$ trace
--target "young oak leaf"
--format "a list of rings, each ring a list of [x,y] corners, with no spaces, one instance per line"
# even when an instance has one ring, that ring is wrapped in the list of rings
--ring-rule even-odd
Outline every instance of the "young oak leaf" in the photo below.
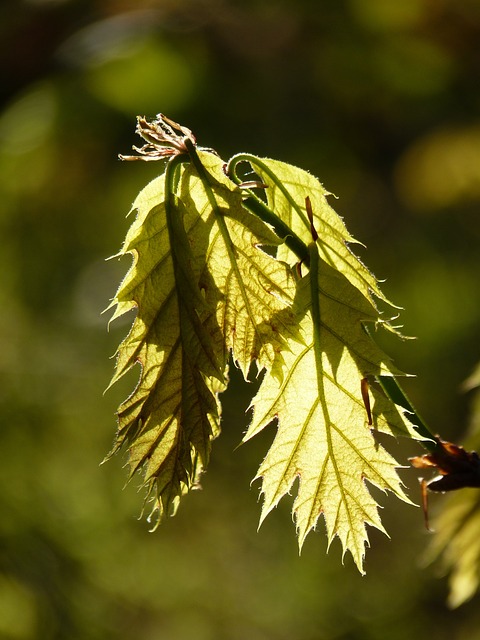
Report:
[[[327,196],[331,195],[315,177],[306,171],[283,162],[271,159],[249,156],[249,161],[255,172],[266,186],[264,191],[268,207],[302,240],[308,245],[311,239],[310,223],[305,205],[306,198],[310,198],[313,214],[313,222],[321,241],[318,245],[320,257],[347,277],[351,283],[365,295],[371,298],[372,294],[391,305],[382,292],[375,277],[371,273],[351,251],[348,244],[361,244],[350,235],[343,221],[327,201]],[[277,258],[288,262],[292,262],[292,254],[285,244],[278,249]],[[386,328],[391,329],[388,323]]]
[[[198,208],[198,214],[210,230],[209,243],[206,260],[206,267],[214,285],[219,293],[217,308],[217,321],[223,332],[226,348],[231,351],[246,379],[251,362],[256,362],[259,369],[276,367],[274,374],[280,376],[281,370],[278,364],[281,360],[280,354],[287,348],[289,339],[300,339],[297,325],[291,306],[295,293],[295,280],[289,267],[261,250],[260,246],[276,246],[282,242],[266,224],[247,211],[242,205],[242,191],[224,174],[224,162],[212,153],[199,151],[198,155],[207,176],[199,175],[194,166],[187,168],[181,182],[181,197],[187,207]],[[209,200],[205,199],[205,188],[210,191]]]
[[[201,473],[208,463],[211,440],[218,434],[220,409],[216,393],[222,389],[226,358],[223,342],[208,294],[203,295],[198,283],[203,270],[209,234],[198,221],[196,211],[188,210],[181,201],[165,195],[165,174],[152,181],[139,195],[132,206],[138,216],[129,230],[119,255],[132,254],[133,263],[110,306],[117,306],[112,319],[135,307],[138,311],[130,332],[119,347],[115,373],[111,385],[137,363],[141,365],[140,380],[134,392],[119,408],[117,437],[111,456],[124,444],[128,445],[130,477],[142,467],[144,473],[144,482],[154,501],[152,513],[157,512],[158,522],[165,514],[174,513],[182,495],[197,484]]]
[[[183,494],[198,483],[199,476],[208,463],[211,440],[219,433],[220,408],[216,394],[224,388],[224,374],[230,349],[246,377],[252,360],[270,369],[279,362],[289,336],[298,336],[290,306],[294,295],[295,284],[289,268],[259,249],[259,245],[274,245],[280,242],[269,227],[242,208],[241,191],[223,174],[223,162],[213,153],[200,152],[204,175],[199,175],[194,166],[181,165],[176,182],[177,196],[165,194],[166,176],[160,176],[143,190],[133,205],[138,214],[128,233],[120,255],[131,253],[135,259],[111,306],[116,306],[113,319],[133,308],[138,309],[132,329],[119,348],[113,383],[138,362],[142,367],[139,385],[118,410],[119,427],[113,453],[124,444],[128,445],[130,476],[142,467],[149,495],[154,496],[154,508],[160,520],[165,513],[174,513]]]
[[[399,465],[375,440],[369,427],[361,390],[361,381],[365,376],[397,374],[386,356],[363,329],[363,322],[376,322],[379,314],[371,301],[350,283],[348,279],[316,255],[314,250],[310,273],[300,281],[295,302],[305,344],[297,342],[284,354],[285,374],[282,383],[266,375],[252,404],[254,411],[253,420],[243,440],[248,440],[264,428],[274,419],[278,420],[276,437],[257,474],[262,480],[263,503],[261,521],[292,488],[295,480],[299,479],[298,489],[293,508],[300,548],[310,530],[314,529],[320,515],[324,515],[329,546],[335,536],[340,538],[344,552],[350,551],[361,573],[367,540],[366,523],[384,531],[375,501],[366,487],[365,480],[385,491],[389,490],[403,500],[410,502],[404,493],[396,471]],[[401,412],[387,402],[376,401],[372,409],[373,426],[379,431],[418,437]]]

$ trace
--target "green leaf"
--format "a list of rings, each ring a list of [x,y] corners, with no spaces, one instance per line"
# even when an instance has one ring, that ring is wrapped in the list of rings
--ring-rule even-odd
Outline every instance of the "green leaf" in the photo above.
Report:
[[[137,214],[119,255],[133,254],[133,263],[112,304],[116,308],[112,320],[135,307],[138,311],[131,331],[119,348],[113,384],[137,363],[141,365],[140,380],[134,392],[120,407],[118,413],[119,427],[113,453],[125,444],[128,448],[130,476],[142,468],[149,495],[154,499],[153,509],[159,520],[166,514],[175,512],[181,496],[196,485],[209,460],[211,440],[219,434],[220,407],[217,395],[225,386],[225,371],[230,349],[246,377],[252,360],[270,369],[290,336],[297,335],[290,309],[296,286],[289,268],[262,251],[258,246],[278,244],[279,240],[267,226],[243,208],[241,191],[223,174],[223,162],[212,153],[202,153],[203,169],[208,174],[200,176],[194,166],[168,164],[165,174],[153,181],[140,193],[133,206]]]
[[[366,325],[391,328],[376,308],[375,299],[386,301],[375,278],[348,248],[353,239],[326,199],[326,190],[309,174],[289,165],[242,154],[226,165],[214,152],[197,149],[192,132],[160,116],[151,124],[140,118],[137,128],[148,143],[138,152],[148,160],[170,157],[164,174],[147,186],[134,203],[137,215],[119,255],[133,254],[133,263],[112,304],[116,307],[114,318],[136,307],[138,313],[129,335],[120,346],[113,383],[138,362],[142,369],[137,389],[119,408],[119,429],[114,449],[128,445],[131,475],[141,468],[159,518],[175,511],[182,495],[196,484],[209,459],[211,441],[219,432],[220,407],[217,394],[226,387],[226,368],[230,353],[246,378],[253,362],[266,373],[253,403],[253,420],[243,440],[249,439],[277,419],[277,436],[258,472],[264,497],[261,521],[299,479],[294,509],[300,547],[323,513],[329,544],[337,535],[362,572],[368,524],[384,531],[376,502],[368,490],[366,481],[407,501],[396,470],[400,466],[374,438],[376,432],[420,438],[399,407],[388,399],[400,387],[386,383],[400,373],[371,338]],[[235,164],[247,160],[262,181],[242,184],[235,174]],[[366,407],[366,380],[381,383],[370,387],[372,410]],[[266,194],[264,202],[251,191],[260,186]],[[399,391],[400,405],[411,407]]]
[[[376,279],[370,272],[350,250],[349,244],[358,242],[349,234],[343,221],[329,204],[327,198],[330,194],[316,178],[306,171],[279,161],[242,154],[242,158],[248,159],[255,172],[266,186],[265,193],[268,207],[307,245],[311,242],[310,224],[305,205],[307,196],[311,201],[315,228],[321,240],[318,246],[319,256],[337,270],[344,274],[355,287],[368,298],[373,294],[378,298],[388,302],[379,287]],[[278,259],[292,262],[295,258],[285,243],[280,247],[277,255]]]
[[[295,305],[304,341],[290,344],[290,351],[284,354],[284,377],[275,379],[267,374],[252,404],[254,411],[253,420],[244,439],[248,440],[264,428],[274,419],[278,420],[277,435],[257,474],[262,480],[263,503],[261,522],[290,490],[298,477],[299,483],[293,509],[301,548],[307,534],[315,527],[320,514],[325,518],[329,545],[335,536],[339,537],[345,551],[349,549],[361,573],[368,538],[365,525],[369,524],[383,531],[376,503],[367,490],[365,480],[384,490],[389,490],[408,503],[396,471],[399,465],[376,441],[370,430],[361,390],[362,379],[370,376],[391,375],[399,373],[381,350],[370,338],[363,326],[364,322],[378,323],[379,315],[364,287],[360,290],[342,273],[319,256],[326,253],[321,235],[317,244],[310,244],[310,273],[299,282]],[[402,413],[376,391],[373,409],[373,426],[377,431],[419,437]]]
[[[221,302],[217,307],[217,321],[223,332],[226,348],[232,351],[233,356],[246,378],[252,362],[256,362],[259,369],[266,368],[270,370],[276,361],[279,353],[289,347],[287,341],[299,336],[291,306],[295,292],[295,280],[289,267],[261,250],[262,246],[270,247],[279,245],[281,241],[268,226],[245,209],[242,202],[242,192],[225,175],[223,161],[215,155],[200,151],[198,155],[206,175],[199,175],[198,169],[192,166],[188,169],[182,182],[182,198],[188,207],[199,207],[198,215],[206,220],[211,229],[207,260],[208,271],[221,296]],[[209,195],[208,204],[203,201],[206,188]]]
[[[197,484],[202,471],[208,463],[211,441],[219,432],[220,409],[216,393],[222,389],[226,358],[222,337],[217,325],[210,293],[202,284],[201,274],[208,245],[208,230],[198,222],[196,212],[188,211],[182,203],[166,192],[167,172],[152,182],[139,194],[131,209],[138,214],[128,233],[120,255],[133,254],[133,263],[112,304],[117,306],[112,319],[134,308],[138,309],[131,331],[119,348],[113,384],[138,362],[141,366],[141,376],[136,390],[120,407],[118,413],[119,427],[113,453],[124,444],[128,445],[130,476],[143,467],[146,486],[154,498],[153,511],[157,511],[159,518],[176,510],[180,497]]]

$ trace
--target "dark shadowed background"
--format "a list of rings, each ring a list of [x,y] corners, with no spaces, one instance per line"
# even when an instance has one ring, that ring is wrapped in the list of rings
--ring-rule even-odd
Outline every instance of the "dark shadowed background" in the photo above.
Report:
[[[274,435],[272,429],[235,451],[248,420],[245,412],[251,392],[237,375],[225,398],[223,433],[215,445],[202,490],[186,497],[177,516],[151,535],[145,520],[137,520],[142,504],[138,478],[123,490],[126,474],[121,456],[99,467],[114,438],[114,410],[135,384],[135,373],[104,396],[114,366],[110,357],[129,326],[118,322],[108,330],[105,309],[129,263],[104,260],[118,251],[129,224],[125,216],[137,192],[161,169],[155,164],[118,162],[117,156],[139,142],[134,136],[135,116],[162,113],[194,130],[199,144],[214,148],[226,159],[239,150],[276,158],[308,169],[339,197],[335,205],[351,232],[367,246],[359,254],[380,279],[387,296],[404,309],[399,320],[416,341],[384,341],[399,368],[417,375],[403,385],[434,431],[460,442],[467,429],[471,397],[460,388],[480,357],[479,329],[480,205],[480,3],[476,0],[307,0],[3,0],[0,9],[0,217],[2,248],[0,255],[0,404],[0,638],[7,640],[351,640],[377,640],[434,637],[438,640],[474,640],[480,638],[478,598],[451,612],[446,606],[447,584],[435,568],[421,565],[428,538],[420,511],[381,494],[384,522],[391,540],[373,530],[363,579],[335,541],[327,556],[323,523],[310,535],[299,558],[288,498],[257,532],[259,486],[250,483]],[[393,441],[389,451],[403,461],[421,449]],[[417,474],[408,469],[401,473],[413,500],[419,501]]]

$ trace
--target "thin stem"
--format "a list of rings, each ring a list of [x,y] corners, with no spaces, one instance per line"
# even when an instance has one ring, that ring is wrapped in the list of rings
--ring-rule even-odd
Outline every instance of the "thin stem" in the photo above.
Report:
[[[167,211],[175,204],[175,196],[179,178],[179,170],[180,165],[189,161],[189,156],[186,154],[179,154],[171,157],[168,161],[165,168],[165,189],[166,205]]]
[[[278,237],[282,239],[290,250],[298,257],[300,261],[308,267],[310,266],[310,254],[307,246],[277,214],[273,211],[250,189],[244,189],[249,195],[243,202],[244,206],[251,212],[273,228]],[[251,160],[256,160],[256,158],[247,154],[239,154],[231,158],[228,163],[226,171],[228,176],[238,185],[242,185],[242,181],[236,173],[236,168],[240,162],[247,162],[251,164]]]
[[[435,451],[438,445],[434,435],[413,406],[395,377],[391,376],[375,376],[378,382],[385,393],[392,402],[406,410],[408,419],[411,421],[415,429],[419,435],[427,439],[420,442],[430,453]]]

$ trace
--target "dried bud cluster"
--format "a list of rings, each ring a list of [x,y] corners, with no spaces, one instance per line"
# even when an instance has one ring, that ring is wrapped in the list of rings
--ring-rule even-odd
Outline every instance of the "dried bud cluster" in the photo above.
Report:
[[[162,114],[157,114],[156,118],[149,123],[145,117],[137,117],[137,121],[136,132],[148,143],[140,148],[133,146],[133,150],[140,154],[135,156],[119,155],[120,160],[132,160],[155,161],[169,158],[177,155],[189,153],[185,142],[188,138],[195,146],[196,140],[191,130],[176,123]]]

